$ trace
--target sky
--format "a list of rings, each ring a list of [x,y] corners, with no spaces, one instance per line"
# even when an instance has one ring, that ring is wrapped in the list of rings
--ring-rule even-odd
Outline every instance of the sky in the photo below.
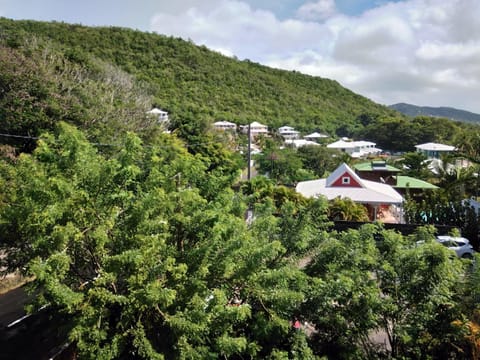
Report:
[[[480,113],[480,0],[230,0],[0,0],[0,16],[16,19],[52,20],[98,26],[121,26],[188,39],[199,45],[204,45],[227,56],[234,56],[240,60],[247,59],[272,67],[297,71],[338,81],[341,85],[376,102],[387,105],[402,102],[425,106],[448,106]]]

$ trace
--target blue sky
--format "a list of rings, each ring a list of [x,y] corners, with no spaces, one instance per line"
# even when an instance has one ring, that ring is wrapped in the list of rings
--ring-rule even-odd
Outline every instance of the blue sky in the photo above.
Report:
[[[273,67],[298,71],[336,80],[344,86],[377,102],[387,104],[402,102],[433,106],[451,106],[480,113],[480,103],[477,99],[480,90],[480,0],[235,0],[83,0],[79,1],[57,0],[0,0],[0,16],[17,19],[55,20],[88,25],[122,26],[189,39],[229,56],[255,61]]]
[[[90,25],[104,25],[121,26],[140,29],[145,31],[149,31],[149,21],[152,14],[170,9],[181,8],[174,5],[164,5],[169,1],[161,0],[88,0],[75,1],[61,0],[0,0],[0,16],[16,19],[32,19],[49,21],[53,20]],[[280,19],[288,19],[305,1],[303,0],[247,0],[244,1],[254,8],[267,10],[272,12]],[[357,15],[388,1],[374,0],[337,0],[336,5],[340,12],[350,15]],[[192,1],[172,0],[172,2],[188,4],[201,7],[202,1]]]

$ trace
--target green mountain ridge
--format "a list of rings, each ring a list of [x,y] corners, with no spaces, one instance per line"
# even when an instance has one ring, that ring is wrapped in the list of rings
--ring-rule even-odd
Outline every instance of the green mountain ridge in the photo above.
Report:
[[[105,74],[116,79],[118,87],[113,93],[125,92],[111,103],[110,110],[116,112],[117,122],[124,116],[124,124],[129,122],[127,101],[135,114],[134,118],[139,119],[149,106],[156,106],[168,111],[173,119],[194,119],[206,124],[221,119],[243,124],[255,120],[273,127],[292,125],[303,131],[320,130],[331,134],[347,132],[360,126],[358,118],[366,114],[376,116],[400,116],[395,111],[378,104],[343,87],[335,81],[307,75],[298,72],[273,69],[247,60],[239,61],[181,39],[117,27],[89,27],[56,22],[18,21],[0,18],[0,45],[7,49],[13,57],[30,63],[31,71],[39,84],[50,84],[50,98],[70,96],[61,113],[44,114],[46,118],[75,118],[70,121],[76,124],[94,123],[90,117],[112,117],[104,104],[97,104],[95,100],[104,98]],[[86,73],[82,95],[72,84],[72,89],[65,91],[63,82],[75,83],[74,75],[66,73],[66,69],[71,72],[78,71]],[[127,90],[118,88],[122,82],[119,78],[127,79]],[[139,92],[144,97],[140,106],[135,98]],[[5,80],[17,70],[8,75],[5,67],[1,71]],[[98,113],[91,109],[97,106],[104,109]],[[46,55],[56,59],[49,62],[44,59]],[[75,107],[76,115],[68,112]],[[35,104],[34,95],[29,97]],[[135,88],[133,93],[127,92]]]
[[[399,103],[388,106],[391,108],[404,114],[408,116],[414,117],[419,116],[440,117],[450,119],[456,121],[468,122],[473,123],[480,123],[480,114],[475,113],[463,110],[450,107],[441,107],[419,106],[414,105],[405,103]]]

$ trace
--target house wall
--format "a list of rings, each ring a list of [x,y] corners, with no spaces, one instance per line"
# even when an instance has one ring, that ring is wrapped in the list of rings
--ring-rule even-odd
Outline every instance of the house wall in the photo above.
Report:
[[[417,151],[423,154],[429,159],[439,159],[443,156],[451,153],[451,151],[434,150],[430,150],[418,149]]]
[[[361,187],[361,185],[347,172],[346,172],[339,177],[338,178],[335,182],[333,182],[331,186],[334,187]],[[348,182],[344,181],[348,178]]]

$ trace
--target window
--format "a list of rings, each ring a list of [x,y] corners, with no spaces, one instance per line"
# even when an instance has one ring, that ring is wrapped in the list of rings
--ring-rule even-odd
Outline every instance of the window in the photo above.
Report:
[[[350,177],[346,176],[342,177],[342,184],[350,184]]]

